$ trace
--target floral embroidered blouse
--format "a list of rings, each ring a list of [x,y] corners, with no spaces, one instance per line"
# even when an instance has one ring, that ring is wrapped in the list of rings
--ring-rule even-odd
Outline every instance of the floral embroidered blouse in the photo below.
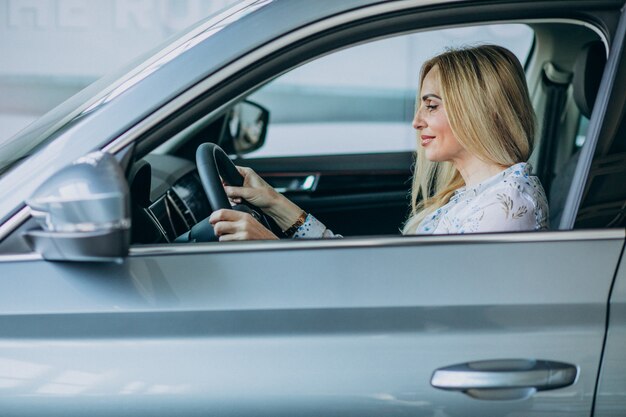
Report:
[[[540,230],[548,228],[548,206],[546,196],[538,178],[530,175],[531,168],[528,163],[518,163],[472,187],[462,187],[455,191],[448,203],[428,215],[417,227],[415,234],[460,234],[469,233]],[[309,214],[305,222],[294,234],[294,238],[340,237],[325,227],[319,220]]]

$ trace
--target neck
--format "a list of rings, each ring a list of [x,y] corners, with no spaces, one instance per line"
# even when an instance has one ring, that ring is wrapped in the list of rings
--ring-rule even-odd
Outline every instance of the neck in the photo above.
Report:
[[[489,178],[507,169],[499,164],[489,163],[481,160],[476,157],[472,156],[461,160],[452,160],[455,167],[460,173],[467,187],[472,187]]]

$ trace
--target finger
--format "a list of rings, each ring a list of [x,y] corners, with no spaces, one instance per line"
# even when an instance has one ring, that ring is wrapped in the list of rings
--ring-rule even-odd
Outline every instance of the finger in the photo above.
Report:
[[[234,210],[226,209],[220,209],[213,212],[209,217],[209,222],[212,224],[222,221],[235,221],[240,220],[245,213],[239,212]]]
[[[244,233],[240,232],[239,233],[229,234],[227,234],[219,236],[219,240],[220,242],[231,241],[240,241],[247,240]]]
[[[241,175],[245,178],[248,173],[255,172],[250,168],[248,167],[236,166],[236,168]]]
[[[242,198],[247,199],[251,197],[254,191],[252,188],[245,187],[225,186],[224,189],[226,193],[229,198]]]
[[[225,235],[229,234],[233,234],[239,231],[238,222],[223,221],[219,221],[213,225],[215,235],[219,237]]]

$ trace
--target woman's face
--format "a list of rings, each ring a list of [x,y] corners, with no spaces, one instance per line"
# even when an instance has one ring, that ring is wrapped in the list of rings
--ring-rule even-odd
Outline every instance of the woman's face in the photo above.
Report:
[[[418,132],[420,146],[424,147],[425,155],[428,160],[438,162],[448,161],[455,162],[460,162],[467,156],[467,152],[459,143],[450,126],[446,111],[443,105],[438,67],[434,66],[425,76],[421,88],[421,97],[419,97],[420,103],[412,124]]]

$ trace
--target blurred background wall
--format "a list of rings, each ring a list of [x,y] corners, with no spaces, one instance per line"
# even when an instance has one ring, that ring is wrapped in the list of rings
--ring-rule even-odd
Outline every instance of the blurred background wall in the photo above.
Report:
[[[235,0],[0,0],[0,140],[11,136],[40,116],[103,75],[122,66],[140,54],[157,46],[170,36],[200,19],[234,3]]]

